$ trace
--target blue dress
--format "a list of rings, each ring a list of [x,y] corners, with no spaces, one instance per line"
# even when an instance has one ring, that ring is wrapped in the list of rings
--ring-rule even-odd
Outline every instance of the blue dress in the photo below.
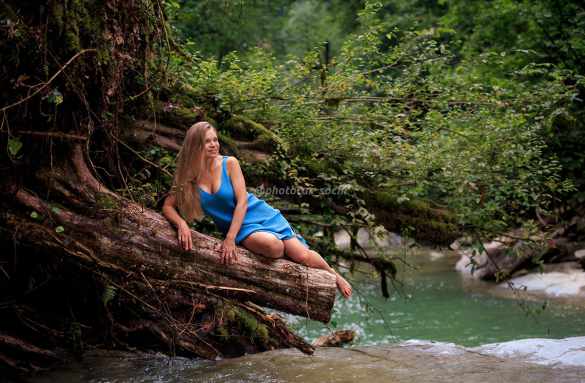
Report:
[[[289,223],[280,212],[279,210],[272,207],[263,200],[248,192],[247,209],[242,225],[235,239],[235,243],[238,244],[251,234],[258,231],[268,232],[274,235],[280,240],[292,238],[296,236],[304,245],[308,247],[307,243],[300,235],[296,234]],[[221,178],[219,190],[215,193],[209,193],[198,187],[201,205],[205,214],[211,216],[215,224],[222,233],[227,234],[233,218],[233,214],[236,204],[236,199],[231,180],[227,172],[227,156],[223,156],[221,168]]]

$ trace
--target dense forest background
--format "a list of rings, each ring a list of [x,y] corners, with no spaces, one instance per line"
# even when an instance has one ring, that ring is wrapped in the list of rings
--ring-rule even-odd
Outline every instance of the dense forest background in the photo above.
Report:
[[[60,358],[44,349],[65,343],[76,353],[88,344],[116,347],[144,347],[212,358],[287,346],[312,348],[282,327],[269,327],[274,321],[255,307],[242,307],[235,291],[209,293],[199,285],[177,284],[168,276],[189,271],[175,242],[175,232],[157,212],[170,189],[176,156],[186,129],[196,121],[208,120],[218,128],[224,154],[236,155],[241,161],[248,187],[280,209],[310,243],[335,264],[341,257],[373,263],[387,296],[386,276],[397,273],[392,259],[338,251],[331,237],[339,228],[351,232],[353,251],[358,227],[391,230],[429,244],[445,245],[468,233],[476,243],[522,226],[524,236],[537,232],[553,233],[562,223],[579,222],[582,240],[585,192],[585,7],[581,1],[533,0],[464,1],[460,0],[328,0],[262,0],[58,1],[8,1],[0,3],[0,164],[2,207],[0,218],[0,366],[23,371],[37,370]],[[208,286],[219,279],[227,285],[234,270],[218,268],[210,250],[204,260],[214,277],[195,275]],[[209,221],[194,224],[196,231],[218,235]],[[167,270],[163,255],[172,258],[175,269]],[[254,272],[237,274],[235,286]],[[332,307],[322,309],[322,320],[327,321]],[[542,235],[539,244],[547,248],[550,236]],[[264,298],[277,294],[268,288]]]
[[[398,1],[307,1],[243,1],[239,2],[189,1],[167,2],[170,20],[192,58],[192,71],[178,70],[176,77],[194,87],[195,94],[213,95],[220,110],[261,122],[283,138],[290,155],[299,161],[297,166],[281,170],[299,186],[312,186],[316,183],[346,189],[354,213],[359,213],[360,201],[374,192],[377,203],[396,205],[447,208],[465,230],[494,233],[538,219],[559,219],[553,213],[554,208],[573,209],[584,203],[583,92],[585,10],[579,1]],[[401,231],[417,230],[415,222],[402,222]]]

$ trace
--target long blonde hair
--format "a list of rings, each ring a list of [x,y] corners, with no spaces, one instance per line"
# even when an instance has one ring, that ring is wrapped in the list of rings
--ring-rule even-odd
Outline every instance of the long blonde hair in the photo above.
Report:
[[[216,130],[210,123],[202,121],[195,124],[190,127],[186,133],[182,146],[178,154],[176,162],[176,168],[171,191],[175,196],[179,212],[187,222],[191,223],[194,219],[198,221],[202,219],[204,215],[199,198],[199,194],[196,190],[200,177],[204,169],[204,165],[202,156],[206,133],[210,129]]]

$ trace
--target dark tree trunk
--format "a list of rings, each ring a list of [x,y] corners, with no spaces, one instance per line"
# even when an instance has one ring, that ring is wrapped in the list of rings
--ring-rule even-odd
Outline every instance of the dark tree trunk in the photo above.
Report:
[[[219,240],[193,231],[194,251],[186,252],[177,245],[176,232],[160,214],[118,196],[96,180],[86,165],[82,145],[73,145],[69,162],[39,171],[35,177],[46,192],[43,197],[16,185],[4,189],[2,223],[4,240],[13,240],[26,254],[26,249],[59,258],[59,262],[75,266],[103,282],[101,298],[104,302],[104,319],[111,336],[110,342],[117,345],[152,347],[152,342],[180,353],[208,358],[280,347],[297,347],[306,352],[312,352],[312,347],[289,331],[279,317],[266,314],[253,304],[271,307],[325,322],[329,321],[336,291],[335,277],[322,270],[312,269],[284,260],[268,260],[238,247],[238,262],[227,266],[220,263]],[[58,358],[54,352],[35,345],[34,337],[20,339],[15,326],[0,327],[0,361],[11,368],[33,370],[46,366]],[[36,315],[28,316],[25,311],[31,307],[15,297],[15,305],[2,307],[19,321],[35,322],[35,329],[50,328],[56,339],[67,337],[67,330],[52,327]],[[233,337],[247,331],[258,332],[255,344],[245,344]],[[2,269],[9,278],[16,278],[18,265]],[[35,355],[29,364],[19,365],[18,358],[23,355]],[[4,254],[0,260],[7,265],[16,254]],[[78,313],[84,308],[71,304],[69,309]],[[148,334],[146,345],[137,334]],[[221,332],[226,332],[230,337],[221,339]],[[225,323],[232,323],[227,330]],[[115,308],[109,301],[116,302]]]
[[[106,0],[102,2],[49,0],[36,2],[0,1],[0,178],[0,370],[31,371],[44,369],[63,359],[65,349],[78,356],[89,346],[150,349],[211,358],[292,346],[311,353],[313,347],[289,331],[279,316],[266,314],[257,305],[268,306],[327,322],[335,295],[335,278],[327,273],[282,260],[270,261],[240,249],[238,263],[225,267],[219,263],[217,240],[193,231],[195,250],[186,253],[177,246],[175,231],[162,216],[109,190],[128,188],[127,178],[133,171],[122,155],[129,148],[123,141],[132,134],[139,143],[152,139],[156,145],[176,151],[184,132],[170,128],[159,134],[147,126],[135,128],[123,122],[161,114],[158,109],[174,91],[168,82],[167,61],[175,48],[161,1]],[[193,122],[190,115],[179,120],[186,129]]]

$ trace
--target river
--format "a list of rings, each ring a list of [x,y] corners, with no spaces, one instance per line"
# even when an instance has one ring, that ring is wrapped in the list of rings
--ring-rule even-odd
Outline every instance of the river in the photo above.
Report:
[[[351,276],[355,289],[354,296],[348,301],[338,298],[331,324],[327,326],[298,317],[286,316],[288,320],[299,333],[310,340],[336,329],[354,329],[358,336],[352,347],[343,349],[318,349],[314,356],[306,356],[295,350],[280,350],[221,361],[201,361],[167,357],[160,355],[97,351],[89,353],[83,360],[51,374],[33,379],[31,383],[62,382],[221,382],[410,382],[537,382],[585,382],[585,367],[558,366],[554,368],[511,358],[504,359],[465,348],[490,343],[532,338],[561,338],[583,335],[585,331],[585,308],[565,302],[534,300],[524,302],[492,294],[493,287],[489,284],[466,279],[454,270],[455,255],[448,253],[441,258],[427,248],[402,254],[409,267],[401,262],[399,288],[392,290],[390,299],[382,298],[377,280],[369,268],[361,268]],[[425,342],[404,342],[413,339]]]
[[[425,248],[400,255],[399,268],[399,286],[387,300],[381,296],[379,283],[371,283],[375,278],[367,269],[353,274],[356,294],[349,302],[338,297],[331,322],[337,326],[324,326],[317,322],[310,322],[302,318],[288,317],[300,334],[312,339],[333,329],[354,329],[359,337],[355,345],[377,345],[411,339],[421,339],[454,343],[465,346],[476,346],[482,344],[537,337],[546,338],[561,338],[578,335],[585,335],[585,302],[579,306],[565,301],[521,300],[503,298],[501,290],[496,294],[492,284],[465,278],[453,269],[458,257],[451,252],[444,252],[444,257],[437,257],[437,253]]]

